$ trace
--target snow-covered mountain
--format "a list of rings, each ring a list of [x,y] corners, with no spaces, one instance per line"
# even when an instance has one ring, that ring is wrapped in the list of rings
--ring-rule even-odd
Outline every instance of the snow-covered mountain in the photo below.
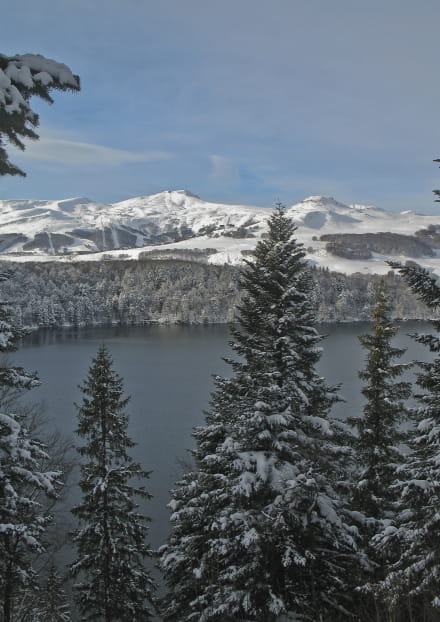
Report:
[[[154,256],[177,256],[184,251],[196,251],[213,263],[238,262],[267,231],[266,221],[272,209],[252,206],[219,204],[205,201],[187,191],[163,191],[153,195],[133,198],[115,204],[100,204],[85,198],[61,200],[0,200],[0,254],[3,259],[23,260],[93,260],[112,257],[134,258],[147,251]],[[385,260],[390,257],[402,261],[413,259],[436,270],[440,265],[440,240],[440,217],[419,215],[411,211],[392,213],[376,207],[360,205],[347,206],[329,197],[313,196],[287,208],[287,212],[298,225],[297,237],[308,249],[310,262],[348,273],[360,271],[382,273],[388,270]]]
[[[161,245],[186,239],[226,232],[231,229],[244,227],[249,230],[254,224],[261,232],[269,212],[266,208],[227,205],[206,202],[186,191],[174,191],[136,198],[109,205],[97,203],[85,198],[48,201],[32,200],[0,201],[0,253],[15,253],[55,255],[71,252],[93,252]]]

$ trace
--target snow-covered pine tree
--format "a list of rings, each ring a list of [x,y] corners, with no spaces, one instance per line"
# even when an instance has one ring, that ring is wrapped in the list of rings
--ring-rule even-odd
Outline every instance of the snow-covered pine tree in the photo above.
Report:
[[[349,419],[358,432],[354,440],[357,470],[354,486],[354,503],[356,508],[374,521],[383,521],[393,518],[396,498],[396,492],[390,487],[396,476],[396,469],[405,459],[400,446],[406,437],[399,425],[408,418],[409,412],[405,402],[411,396],[411,383],[397,379],[413,364],[394,362],[405,354],[405,349],[394,347],[391,341],[398,331],[398,326],[391,318],[391,305],[385,293],[383,281],[377,290],[376,303],[371,315],[373,322],[370,332],[358,337],[363,348],[367,351],[365,366],[358,376],[365,382],[361,392],[366,399],[362,415]]]
[[[3,622],[8,622],[13,619],[14,602],[21,590],[29,586],[35,578],[32,566],[32,554],[42,549],[42,538],[50,517],[46,516],[38,498],[41,493],[50,496],[54,495],[59,472],[45,470],[44,465],[48,458],[42,443],[31,437],[24,417],[8,413],[0,413],[0,604]],[[29,374],[19,367],[11,367],[5,360],[0,365],[0,389],[29,389],[40,384],[35,374]],[[4,303],[0,303],[0,352],[5,353],[16,350],[23,332],[11,323],[9,307]],[[0,281],[9,278],[9,274],[1,274]]]
[[[36,96],[52,104],[54,102],[50,94],[52,90],[65,91],[80,91],[79,77],[72,74],[71,70],[63,64],[39,55],[29,54],[10,56],[0,54],[0,175],[17,175],[26,176],[22,170],[10,162],[4,145],[8,143],[22,150],[26,149],[22,139],[27,138],[33,140],[38,139],[38,135],[35,131],[39,124],[39,115],[31,108],[29,103],[32,96]]]
[[[17,350],[20,341],[26,333],[26,331],[15,326],[12,320],[12,311],[10,305],[6,302],[0,301],[0,353],[6,354]],[[3,389],[7,387],[11,389],[31,389],[39,385],[39,381],[36,373],[28,373],[21,367],[9,365],[7,358],[3,357],[0,361],[0,388]],[[0,283],[9,279],[11,275],[8,271],[0,274]]]
[[[340,444],[340,428],[327,415],[336,398],[336,389],[330,388],[314,368],[321,355],[320,338],[314,326],[314,313],[310,302],[311,280],[305,264],[303,247],[293,237],[296,228],[280,205],[269,220],[269,236],[257,244],[253,261],[247,262],[240,281],[244,297],[238,313],[238,328],[232,328],[232,348],[241,358],[231,361],[233,376],[229,379],[217,377],[205,425],[195,429],[194,470],[185,474],[172,493],[172,530],[168,543],[162,550],[162,568],[170,590],[164,601],[163,614],[167,621],[274,621],[286,614],[295,615],[297,620],[349,619],[350,596],[347,573],[353,554],[353,532],[345,522],[342,501],[336,489],[339,478],[343,476],[347,449]]]
[[[154,556],[146,543],[148,518],[139,513],[135,497],[147,499],[151,497],[142,486],[131,485],[130,480],[148,477],[149,473],[131,458],[129,451],[135,444],[127,435],[128,418],[124,411],[129,398],[123,398],[123,380],[112,370],[112,360],[105,346],[101,346],[93,360],[86,379],[80,388],[84,395],[82,403],[78,408],[79,420],[77,434],[86,441],[78,450],[85,460],[81,467],[80,487],[82,492],[82,501],[71,511],[80,520],[79,528],[74,535],[78,555],[71,567],[72,572],[79,580],[75,587],[82,620],[125,622],[152,620],[151,603],[153,599],[154,585],[149,572],[145,566],[145,560]]]
[[[353,498],[353,508],[362,519],[359,523],[362,544],[366,554],[372,563],[367,572],[358,572],[359,584],[366,583],[368,587],[359,594],[359,610],[364,619],[370,620],[382,607],[382,599],[373,586],[384,577],[386,564],[393,559],[391,550],[377,551],[371,544],[371,539],[379,532],[390,524],[398,510],[398,492],[393,487],[397,470],[405,460],[401,446],[406,437],[400,426],[410,415],[405,401],[411,396],[411,383],[399,379],[403,372],[410,367],[412,363],[396,363],[398,359],[405,353],[405,349],[394,347],[391,342],[399,327],[391,318],[392,307],[386,293],[383,280],[376,291],[376,303],[371,315],[373,324],[369,332],[358,337],[366,353],[365,368],[358,374],[364,382],[362,392],[365,399],[362,415],[349,418],[350,423],[355,426],[357,434],[353,439],[356,468],[352,476]]]
[[[61,474],[57,472],[43,472],[41,466],[48,458],[43,446],[36,440],[31,438],[24,424],[17,416],[0,413],[0,598],[3,615],[2,622],[9,622],[14,619],[14,601],[24,588],[28,588],[35,581],[35,574],[32,565],[32,555],[42,550],[42,537],[51,518],[43,513],[43,508],[36,498],[42,492],[49,496],[56,494],[56,484]]]
[[[436,334],[417,334],[413,337],[420,343],[426,345],[434,356],[431,361],[418,363],[421,369],[417,377],[417,384],[424,392],[414,395],[420,404],[416,412],[417,425],[409,442],[411,451],[396,483],[401,494],[401,510],[396,519],[395,527],[389,527],[377,539],[377,546],[399,549],[399,557],[390,567],[382,586],[392,605],[398,609],[401,600],[409,601],[413,619],[419,619],[422,611],[425,620],[440,620],[440,497],[440,337],[440,321],[432,321]],[[440,307],[440,288],[435,277],[419,266],[404,266],[393,262],[392,267],[399,271],[415,293],[432,309],[438,311]]]

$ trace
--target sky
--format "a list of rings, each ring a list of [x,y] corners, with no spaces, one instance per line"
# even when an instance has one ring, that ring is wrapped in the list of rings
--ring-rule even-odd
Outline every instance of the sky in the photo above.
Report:
[[[1,54],[37,53],[68,65],[81,79],[80,93],[54,93],[54,105],[33,98],[32,107],[40,114],[39,141],[30,143],[23,153],[10,148],[10,159],[27,172],[27,177],[1,177],[0,198],[48,199],[81,196],[107,203],[166,190],[186,189],[208,201],[273,206],[278,200],[289,206],[310,195],[332,196],[344,203],[372,204],[395,211],[410,209],[429,215],[439,212],[431,190],[440,187],[440,171],[432,159],[440,158],[439,0],[170,0],[15,0],[2,7]]]

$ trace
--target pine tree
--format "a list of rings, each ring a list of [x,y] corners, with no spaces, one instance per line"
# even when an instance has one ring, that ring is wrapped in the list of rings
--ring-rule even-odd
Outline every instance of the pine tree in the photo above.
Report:
[[[32,438],[26,424],[25,417],[15,414],[3,412],[0,416],[0,603],[4,622],[8,622],[13,618],[14,602],[21,590],[30,585],[35,579],[35,574],[32,564],[33,553],[43,550],[42,537],[51,518],[45,514],[39,498],[42,495],[55,496],[60,472],[53,470],[49,471],[43,468],[48,459],[44,445],[37,439]],[[0,391],[29,389],[39,384],[36,374],[29,374],[19,367],[11,367],[4,360],[0,366]],[[11,321],[11,310],[5,303],[0,303],[0,352],[6,353],[16,350],[23,332],[15,327]],[[10,274],[0,274],[0,282],[8,279]]]
[[[8,622],[13,619],[14,600],[22,589],[29,587],[36,579],[32,564],[32,554],[43,550],[42,538],[51,517],[44,514],[42,506],[37,499],[40,492],[50,496],[56,494],[56,485],[61,474],[57,472],[46,472],[41,469],[41,465],[48,457],[41,443],[31,438],[27,429],[18,417],[1,413],[0,418],[0,591],[0,599],[3,610],[3,621]]]
[[[52,104],[53,100],[50,94],[52,90],[65,91],[80,91],[80,84],[78,76],[74,76],[66,65],[57,62],[39,55],[28,54],[12,56],[0,55],[0,175],[18,175],[25,176],[24,172],[9,161],[4,145],[8,142],[21,150],[25,149],[23,138],[34,140],[38,139],[38,134],[34,131],[39,124],[39,116],[30,106],[30,97],[36,96]]]
[[[151,497],[143,487],[131,485],[129,480],[148,477],[149,473],[145,472],[138,463],[134,462],[128,452],[134,445],[127,434],[128,418],[124,411],[129,398],[123,398],[123,381],[112,369],[112,360],[106,348],[102,346],[93,360],[84,384],[80,387],[84,395],[82,403],[78,408],[79,418],[77,433],[86,443],[77,450],[86,460],[81,466],[80,486],[83,500],[71,510],[81,523],[73,538],[79,554],[71,567],[73,575],[80,579],[76,586],[78,603],[83,620],[99,620],[119,622],[146,621],[152,618],[150,605],[153,598],[153,582],[144,564],[145,558],[150,558],[154,555],[145,542],[148,519],[137,511],[136,497],[147,499]]]
[[[379,551],[372,545],[372,539],[391,524],[398,510],[399,495],[393,485],[399,468],[405,460],[401,446],[406,437],[400,426],[410,415],[405,402],[411,395],[411,383],[397,379],[412,364],[394,362],[405,353],[405,349],[394,347],[391,342],[398,330],[398,325],[391,320],[391,305],[385,293],[383,280],[376,292],[376,303],[371,315],[373,322],[370,332],[358,337],[367,354],[364,369],[358,374],[364,382],[362,393],[365,399],[362,415],[348,419],[356,427],[357,435],[353,440],[356,468],[352,478],[353,497],[352,504],[358,518],[362,545],[371,565],[363,573],[361,568],[352,570],[358,577],[359,586],[364,584],[362,590],[355,591],[359,597],[358,609],[362,619],[369,620],[378,615],[386,616],[387,607],[377,583],[384,578],[385,567],[393,558],[393,550]]]
[[[257,244],[254,260],[247,262],[240,281],[244,296],[238,315],[238,328],[232,328],[232,347],[239,360],[229,360],[234,373],[230,379],[217,377],[205,425],[195,429],[194,469],[185,474],[172,493],[172,531],[167,546],[162,549],[162,568],[170,590],[164,601],[163,619],[181,621],[275,621],[285,614],[293,613],[303,620],[349,619],[346,569],[353,553],[353,533],[344,520],[343,503],[335,488],[344,472],[346,449],[339,444],[341,429],[328,418],[328,410],[337,398],[334,388],[329,388],[314,368],[321,355],[320,338],[314,326],[314,313],[310,303],[311,280],[305,264],[303,247],[293,239],[295,227],[279,205],[269,220],[269,236]]]
[[[415,395],[419,403],[416,413],[417,425],[409,443],[411,451],[396,483],[401,496],[401,509],[394,528],[388,527],[377,540],[377,545],[400,550],[398,558],[390,567],[383,584],[384,591],[388,593],[391,604],[398,608],[400,599],[409,597],[412,602],[413,615],[418,615],[423,610],[426,619],[440,620],[440,515],[438,509],[440,505],[440,344],[440,321],[432,321],[436,334],[414,334],[415,340],[427,346],[434,357],[431,361],[418,363],[421,369],[417,377],[417,384],[423,392]],[[440,288],[434,276],[418,266],[403,266],[393,263],[392,267],[399,270],[412,289],[430,308],[438,311],[440,304]]]
[[[391,306],[386,296],[383,281],[377,291],[376,304],[371,315],[373,325],[370,332],[359,337],[360,343],[367,352],[364,370],[359,373],[359,377],[365,382],[362,393],[366,400],[361,417],[353,417],[350,421],[357,428],[357,436],[354,443],[356,454],[357,473],[354,489],[354,497],[355,507],[374,521],[383,521],[393,518],[396,494],[391,487],[396,475],[396,470],[403,461],[404,456],[400,447],[406,436],[398,426],[410,416],[405,402],[411,395],[411,383],[406,381],[396,381],[412,364],[393,362],[405,353],[405,349],[393,347],[391,341],[398,331],[398,325],[391,320]]]
[[[21,339],[27,334],[27,331],[19,328],[12,322],[12,310],[10,305],[6,302],[0,301],[0,353],[6,354],[17,350]],[[14,390],[31,389],[39,385],[39,381],[36,373],[28,373],[21,367],[15,366],[11,366],[7,360],[3,358],[0,364],[0,388],[3,389],[7,387]],[[7,281],[12,275],[8,272],[4,272],[0,274],[0,283]]]

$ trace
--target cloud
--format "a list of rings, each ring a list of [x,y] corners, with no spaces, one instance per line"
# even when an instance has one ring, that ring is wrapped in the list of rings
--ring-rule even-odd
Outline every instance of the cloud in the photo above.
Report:
[[[215,182],[232,186],[238,185],[241,181],[241,177],[239,169],[231,160],[223,156],[215,154],[211,154],[209,157],[212,168],[210,174],[210,179]]]
[[[19,152],[22,158],[56,163],[70,166],[75,165],[88,165],[107,167],[118,166],[129,163],[140,162],[148,162],[168,159],[173,157],[173,153],[162,151],[151,151],[141,152],[118,149],[101,145],[62,138],[42,136],[39,140],[27,143],[25,152]]]

